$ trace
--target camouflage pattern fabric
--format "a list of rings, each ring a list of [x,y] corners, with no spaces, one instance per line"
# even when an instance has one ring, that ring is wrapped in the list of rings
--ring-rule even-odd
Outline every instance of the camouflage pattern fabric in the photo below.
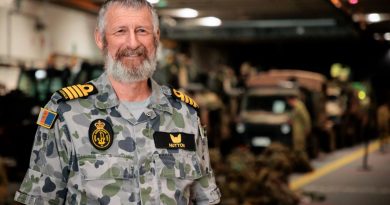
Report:
[[[215,183],[213,172],[210,166],[207,139],[196,112],[191,106],[172,97],[171,90],[150,80],[152,91],[151,102],[139,119],[135,119],[123,104],[118,99],[108,79],[107,74],[103,73],[97,80],[91,81],[98,90],[97,94],[91,95],[84,99],[80,98],[62,102],[58,102],[61,97],[58,93],[54,94],[45,108],[57,113],[58,117],[51,130],[40,126],[37,130],[31,156],[30,165],[20,189],[15,196],[16,201],[26,204],[84,204],[93,205],[126,204],[149,205],[162,204],[166,205],[209,204],[217,204],[220,199],[220,193]],[[194,137],[196,151],[176,148],[170,149],[155,147],[154,132],[179,133],[186,133]],[[91,123],[97,119],[101,119],[109,124],[113,132],[113,141],[111,147],[105,150],[96,149],[89,140],[89,130]]]

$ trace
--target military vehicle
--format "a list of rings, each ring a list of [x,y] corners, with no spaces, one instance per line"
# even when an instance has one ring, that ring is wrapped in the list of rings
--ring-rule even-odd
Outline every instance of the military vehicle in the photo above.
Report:
[[[290,97],[297,97],[303,101],[310,115],[312,123],[312,129],[308,135],[306,144],[308,153],[310,157],[316,157],[319,151],[319,134],[324,128],[323,118],[320,113],[324,113],[325,106],[323,100],[323,84],[327,81],[323,75],[313,72],[298,70],[271,70],[267,72],[262,72],[257,75],[250,78],[247,82],[248,89],[243,96],[236,126],[237,136],[245,143],[251,146],[253,151],[257,152],[262,150],[274,141],[281,142],[289,147],[293,147],[293,142],[292,109],[287,100]]]

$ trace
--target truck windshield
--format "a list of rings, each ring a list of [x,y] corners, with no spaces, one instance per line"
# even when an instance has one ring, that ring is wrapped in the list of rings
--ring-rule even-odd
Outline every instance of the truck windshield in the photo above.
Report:
[[[247,96],[245,108],[245,110],[250,111],[264,111],[271,112],[276,114],[283,113],[291,111],[291,106],[287,103],[286,96],[280,96],[274,95],[276,96]]]

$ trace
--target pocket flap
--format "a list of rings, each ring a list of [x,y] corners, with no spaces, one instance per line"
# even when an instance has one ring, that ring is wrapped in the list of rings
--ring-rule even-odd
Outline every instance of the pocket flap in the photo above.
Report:
[[[127,179],[134,178],[135,173],[134,172],[134,164],[132,156],[127,156],[97,155],[85,155],[78,157],[80,168],[81,173],[85,180],[108,179]]]
[[[200,165],[195,153],[182,154],[176,153],[171,153],[167,154],[159,154],[153,155],[156,163],[156,169],[161,177],[171,178],[175,178],[188,179],[193,180],[202,177],[202,173],[200,169]]]

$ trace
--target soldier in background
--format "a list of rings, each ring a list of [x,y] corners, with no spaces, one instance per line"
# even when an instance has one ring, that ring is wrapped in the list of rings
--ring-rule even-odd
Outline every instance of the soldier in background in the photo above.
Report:
[[[296,96],[291,96],[286,100],[292,108],[293,138],[293,149],[295,157],[296,163],[296,171],[300,171],[305,172],[312,170],[306,149],[306,142],[311,130],[311,121],[309,113],[304,103]]]
[[[385,145],[388,140],[390,133],[390,100],[386,100],[388,101],[384,103],[379,106],[378,105],[377,114],[377,124],[379,137],[380,143],[380,148],[381,152],[384,152],[385,150]]]

